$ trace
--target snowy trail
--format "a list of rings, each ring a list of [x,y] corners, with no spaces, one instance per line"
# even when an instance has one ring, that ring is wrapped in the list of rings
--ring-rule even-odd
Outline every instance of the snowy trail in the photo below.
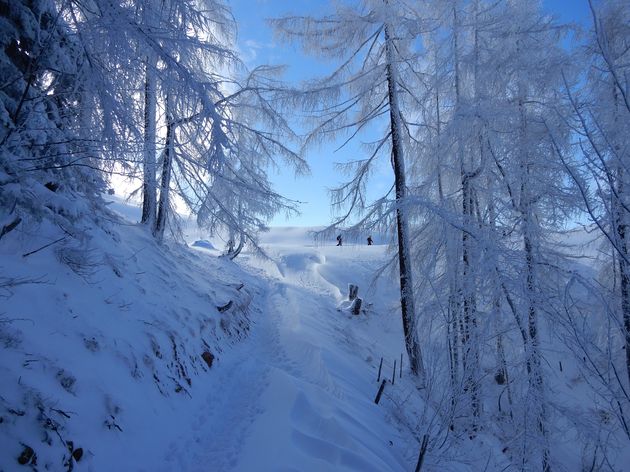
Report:
[[[222,353],[213,371],[210,393],[195,401],[196,405],[191,409],[196,413],[184,420],[190,426],[179,429],[190,433],[173,441],[161,460],[162,466],[157,470],[164,472],[176,470],[187,471],[225,471],[236,470],[244,439],[257,417],[263,413],[264,405],[260,405],[259,394],[268,388],[270,383],[271,360],[277,358],[279,348],[277,328],[265,315],[252,320],[252,328],[246,342],[237,342],[227,351]],[[147,467],[147,472],[155,470]]]
[[[372,404],[375,390],[374,372],[352,335],[348,335],[354,320],[336,310],[342,289],[321,275],[334,269],[327,266],[327,258],[321,249],[281,249],[278,264],[266,275],[270,285],[264,308],[265,318],[259,321],[257,337],[251,349],[254,360],[247,360],[235,374],[239,379],[235,388],[249,392],[227,408],[239,410],[249,422],[234,425],[233,431],[223,431],[230,439],[227,453],[216,470],[307,471],[337,470],[370,471],[407,470],[409,466],[397,446],[403,442],[394,426],[387,421],[385,410]],[[352,271],[351,258],[345,261],[344,272]],[[252,399],[258,406],[251,406]]]
[[[317,471],[330,470],[353,471],[396,471],[409,469],[404,439],[388,419],[386,409],[372,404],[376,388],[372,356],[354,331],[353,324],[360,329],[360,321],[336,310],[343,288],[332,282],[338,261],[331,263],[322,249],[302,248],[282,248],[275,264],[263,265],[264,276],[269,284],[260,317],[255,320],[251,338],[241,347],[237,346],[224,363],[231,367],[217,369],[215,390],[200,403],[198,417],[193,421],[190,437],[177,442],[166,454],[171,460],[166,468],[196,471]],[[344,260],[343,272],[348,272],[353,257]]]

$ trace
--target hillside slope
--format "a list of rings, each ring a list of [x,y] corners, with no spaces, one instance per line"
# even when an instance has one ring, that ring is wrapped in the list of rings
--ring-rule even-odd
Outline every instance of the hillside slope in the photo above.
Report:
[[[102,225],[107,229],[92,227],[81,238],[62,234],[61,229],[44,224],[14,233],[2,241],[0,259],[0,379],[0,470],[17,470],[19,456],[39,470],[71,470],[75,462],[79,470],[155,470],[169,460],[168,446],[190,426],[207,394],[218,387],[212,379],[224,362],[223,356],[238,341],[246,338],[252,320],[261,314],[254,302],[260,289],[258,281],[228,261],[174,244],[160,247],[142,227],[119,221]],[[69,452],[81,448],[81,452],[72,460]],[[55,241],[56,243],[29,255],[25,255]]]
[[[85,232],[78,237],[46,222],[24,226],[4,239],[0,251],[2,309],[0,315],[0,470],[115,470],[146,471],[193,470],[407,470],[418,452],[414,426],[402,425],[392,414],[393,391],[387,388],[380,407],[373,404],[379,358],[384,357],[383,375],[392,376],[393,360],[401,358],[402,341],[391,282],[370,287],[372,271],[383,261],[384,247],[345,249],[341,260],[339,248],[315,247],[303,231],[276,247],[270,239],[265,247],[274,260],[262,260],[245,253],[236,263],[220,257],[210,244],[158,246],[144,228],[135,224],[136,210],[116,201],[112,206],[119,216],[110,214],[101,226],[85,226]],[[367,295],[363,313],[358,318],[338,309],[350,282],[360,284],[360,295]],[[410,397],[415,387],[404,370],[399,389]]]
[[[154,471],[414,471],[423,437],[429,439],[423,469],[456,471],[501,470],[511,467],[510,448],[493,425],[485,425],[474,438],[448,428],[445,387],[434,381],[424,388],[408,373],[399,312],[397,279],[388,269],[375,281],[373,275],[391,259],[386,246],[314,244],[307,229],[277,228],[265,236],[262,247],[271,259],[260,259],[246,252],[233,261],[220,257],[221,240],[197,242],[198,232],[187,230],[190,247],[173,243],[159,247],[145,229],[133,222],[136,210],[116,202],[111,206],[128,220],[110,214],[111,222],[87,228],[84,235],[77,238],[45,224],[15,231],[0,245],[0,379],[0,471],[29,470]],[[590,391],[578,368],[549,332],[544,332],[546,358],[554,367],[561,360],[564,370],[550,379],[557,411],[551,436],[558,470],[577,470],[585,457],[580,445],[589,441],[588,422],[598,411],[591,411]],[[358,317],[347,310],[348,284],[358,284],[364,307]],[[484,391],[484,407],[492,414],[503,391],[491,381]],[[424,353],[434,369],[446,369],[428,344]],[[382,358],[381,378],[388,378],[380,404],[374,404]],[[624,454],[622,447],[609,450],[607,459],[622,465]],[[492,366],[483,366],[491,377]]]

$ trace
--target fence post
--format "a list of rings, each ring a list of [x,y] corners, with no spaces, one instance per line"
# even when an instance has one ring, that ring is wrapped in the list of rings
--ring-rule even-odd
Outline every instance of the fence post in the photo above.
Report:
[[[380,401],[387,379],[383,379],[378,391],[375,399],[374,402],[378,405]]]
[[[396,384],[395,383],[396,369],[396,360],[394,360],[393,370],[392,377],[392,385]]]
[[[360,298],[356,298],[353,303],[351,309],[353,315],[359,315],[361,310],[362,303],[362,299]]]
[[[358,289],[359,289],[358,285],[353,284],[349,284],[349,292],[348,299],[351,301],[357,298],[358,294]]]

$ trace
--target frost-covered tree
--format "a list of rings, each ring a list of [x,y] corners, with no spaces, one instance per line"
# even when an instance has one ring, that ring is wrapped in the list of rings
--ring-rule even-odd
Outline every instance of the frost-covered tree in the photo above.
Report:
[[[583,186],[583,197],[590,217],[611,244],[619,275],[618,294],[621,312],[620,323],[625,345],[625,368],[630,386],[630,253],[628,249],[628,221],[630,210],[630,179],[627,167],[630,162],[630,7],[627,3],[615,1],[602,4],[591,1],[592,27],[589,46],[590,62],[588,90],[579,97],[570,97],[579,122],[581,139],[580,146],[584,160],[583,168],[595,183],[598,191],[590,192]]]
[[[104,163],[121,167],[124,173],[142,176],[143,211],[141,221],[149,225],[158,239],[162,238],[172,216],[173,192],[194,212],[203,211],[203,215],[220,214],[240,233],[240,221],[265,220],[275,211],[292,208],[292,204],[271,190],[265,167],[277,158],[283,158],[301,172],[307,168],[290,146],[295,136],[278,111],[280,103],[272,97],[279,85],[271,80],[269,67],[247,74],[234,49],[235,23],[224,2],[212,0],[187,1],[183,0],[160,1],[148,0],[120,4],[96,0],[91,4],[70,1],[70,18],[80,40],[83,53],[89,60],[91,82],[88,87],[95,98],[94,126],[102,129],[105,136],[111,136]],[[218,189],[216,181],[222,177],[232,181],[231,194],[242,200],[239,216],[219,198],[209,196]],[[235,168],[246,169],[256,163],[258,173],[253,184],[246,177],[234,179]],[[265,225],[260,224],[255,228],[250,224],[245,232],[252,241],[256,232]],[[258,148],[252,153],[241,144],[247,140],[257,141]],[[158,173],[156,150],[161,152],[160,168]],[[265,189],[266,193],[256,194],[251,188]]]
[[[228,9],[220,2],[171,2],[170,6],[146,1],[141,18],[144,37],[138,37],[138,42],[148,48],[147,58],[158,58],[146,61],[145,84],[145,125],[143,177],[143,221],[149,223],[157,211],[154,233],[161,240],[166,226],[171,205],[169,195],[173,190],[197,217],[197,221],[212,232],[221,228],[242,236],[244,241],[255,242],[257,232],[265,228],[265,221],[278,211],[293,211],[293,204],[272,190],[267,177],[267,169],[280,159],[298,172],[305,172],[308,167],[290,146],[295,137],[285,118],[279,113],[280,103],[276,96],[282,85],[273,79],[274,68],[263,67],[247,72],[234,51],[235,26]],[[154,159],[155,119],[153,108],[155,104],[155,88],[160,89],[162,97],[169,96],[169,106],[166,115],[166,140],[164,147],[158,207],[153,209],[156,183],[152,171]]]
[[[589,1],[591,20],[583,53],[586,64],[584,75],[573,81],[570,72],[564,73],[567,97],[572,113],[566,115],[575,130],[575,146],[568,150],[558,146],[557,153],[562,160],[570,177],[580,190],[582,208],[605,247],[600,257],[604,271],[594,282],[575,275],[565,302],[572,308],[566,312],[567,340],[577,357],[586,360],[583,364],[585,375],[592,377],[597,392],[608,404],[606,408],[610,415],[616,417],[626,436],[630,438],[630,280],[630,254],[628,248],[628,220],[630,213],[629,173],[630,151],[630,5],[622,1],[597,2]],[[597,307],[592,308],[599,316],[588,315],[579,290],[586,290],[598,300]]]
[[[160,197],[162,207],[157,209],[156,152],[156,141],[158,89],[162,89],[163,103],[167,94],[172,93],[171,108],[174,113],[176,102],[189,108],[176,112],[184,118],[183,122],[176,120],[176,128],[181,124],[200,123],[216,114],[212,102],[219,96],[222,79],[221,72],[238,60],[232,48],[234,33],[234,23],[226,6],[213,0],[197,2],[174,1],[165,3],[147,0],[139,3],[135,18],[137,30],[132,32],[136,39],[139,55],[144,54],[144,92],[143,183],[143,211],[141,221],[155,227],[156,234],[161,234],[166,221],[155,222],[156,215],[162,210],[162,217],[166,218],[164,198]],[[169,127],[167,114],[165,110],[166,122],[164,126]],[[160,185],[162,189],[169,187],[165,183]],[[176,101],[174,97],[183,97]]]
[[[401,314],[406,347],[412,373],[424,378],[424,368],[418,336],[414,295],[409,226],[410,222],[406,168],[408,134],[404,113],[404,104],[408,90],[402,77],[410,72],[411,49],[417,24],[413,20],[413,13],[403,1],[374,0],[353,4],[336,4],[334,13],[321,17],[287,17],[273,21],[278,34],[287,39],[299,41],[307,52],[334,61],[337,65],[332,73],[306,85],[299,98],[311,115],[313,126],[308,139],[310,143],[341,136],[348,141],[357,137],[367,127],[381,127],[382,133],[373,145],[368,157],[355,160],[343,166],[351,175],[350,181],[332,191],[333,205],[343,213],[329,228],[327,232],[336,232],[339,226],[351,226],[350,231],[373,230],[379,227],[396,233],[400,286]],[[367,200],[367,180],[381,157],[391,160],[395,182],[389,192],[372,203]]]
[[[562,71],[569,62],[560,45],[562,30],[544,15],[538,3],[469,1],[457,0],[434,3],[428,15],[433,24],[423,36],[427,59],[418,64],[418,71],[425,79],[415,94],[420,125],[414,132],[412,152],[418,157],[412,164],[413,199],[419,215],[414,229],[416,269],[425,277],[417,285],[423,313],[440,313],[450,371],[452,429],[461,425],[472,434],[486,426],[497,405],[487,399],[496,384],[503,385],[507,393],[499,398],[499,414],[529,433],[512,459],[535,466],[536,456],[542,459],[542,468],[550,467],[547,423],[549,410],[539,329],[540,318],[556,310],[548,300],[558,299],[558,274],[549,268],[561,265],[550,238],[575,207],[575,195],[566,183],[563,166],[555,154],[554,145],[566,146],[568,130],[556,112],[561,105]],[[494,363],[496,373],[489,377],[484,367]]]
[[[560,105],[561,71],[569,62],[559,45],[561,29],[554,25],[550,18],[541,15],[540,5],[530,1],[527,5],[508,3],[506,15],[515,20],[512,26],[507,28],[508,40],[503,47],[509,51],[506,84],[505,118],[512,130],[504,136],[493,135],[488,144],[496,170],[500,174],[505,196],[509,196],[507,211],[499,215],[504,223],[516,228],[515,239],[507,238],[506,249],[516,250],[519,257],[511,267],[511,280],[519,281],[510,288],[517,303],[515,317],[523,342],[525,369],[528,381],[524,395],[528,407],[524,420],[529,430],[538,432],[538,438],[533,436],[529,448],[535,450],[541,457],[543,470],[551,469],[548,431],[549,411],[540,334],[541,316],[552,313],[548,300],[554,298],[553,279],[548,268],[558,263],[550,251],[549,235],[560,226],[575,206],[574,195],[570,187],[565,185],[563,169],[554,152],[554,144],[567,142],[568,130],[559,119],[548,118]],[[527,450],[524,442],[523,457],[533,461]],[[550,130],[556,138],[555,143],[550,136]]]
[[[2,81],[0,88],[0,233],[4,235],[19,224],[20,219],[27,215],[39,218],[49,218],[67,226],[79,216],[89,214],[88,208],[95,202],[97,193],[103,190],[104,182],[97,153],[99,148],[98,137],[81,128],[87,122],[85,108],[90,101],[87,87],[86,58],[82,51],[81,44],[66,20],[68,9],[62,9],[54,2],[45,0],[25,1],[0,1],[0,74]]]
[[[261,68],[255,70],[242,81],[236,81],[233,87],[235,92],[225,96],[220,105],[225,118],[222,124],[225,134],[220,158],[212,160],[207,170],[208,179],[199,195],[204,197],[190,202],[195,211],[199,225],[214,233],[228,233],[237,248],[228,255],[232,258],[237,257],[244,245],[248,244],[258,251],[257,234],[267,230],[267,223],[272,216],[281,212],[288,214],[296,212],[295,204],[278,193],[270,184],[268,174],[270,169],[278,167],[281,163],[298,174],[307,173],[308,166],[291,146],[297,139],[286,119],[278,110],[277,95],[282,88],[273,77],[275,71]]]
[[[299,173],[307,172],[308,166],[291,147],[291,142],[296,138],[284,116],[278,112],[277,93],[283,89],[274,78],[274,69],[260,68],[251,72],[242,80],[226,78],[222,87],[212,103],[212,114],[201,120],[196,115],[194,120],[176,119],[174,131],[173,170],[175,178],[175,188],[181,198],[197,217],[198,224],[212,232],[225,232],[237,235],[241,244],[251,243],[254,248],[258,248],[256,241],[258,232],[265,230],[268,219],[278,212],[295,212],[294,204],[275,191],[269,182],[268,172],[271,167],[279,165],[279,159]]]

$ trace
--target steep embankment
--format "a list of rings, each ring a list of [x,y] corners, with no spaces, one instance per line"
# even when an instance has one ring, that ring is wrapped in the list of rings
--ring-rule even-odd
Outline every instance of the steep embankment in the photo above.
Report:
[[[86,228],[86,233],[74,237],[44,223],[15,231],[0,245],[0,379],[0,470],[19,470],[18,457],[40,470],[156,470],[176,459],[168,447],[196,422],[200,411],[209,409],[203,399],[221,386],[214,383],[215,371],[222,370],[224,357],[234,343],[245,338],[252,319],[260,315],[255,303],[260,289],[258,281],[227,261],[176,245],[158,247],[144,228],[120,222],[105,223],[106,230],[96,227]],[[54,241],[52,245],[26,256],[25,255]]]

